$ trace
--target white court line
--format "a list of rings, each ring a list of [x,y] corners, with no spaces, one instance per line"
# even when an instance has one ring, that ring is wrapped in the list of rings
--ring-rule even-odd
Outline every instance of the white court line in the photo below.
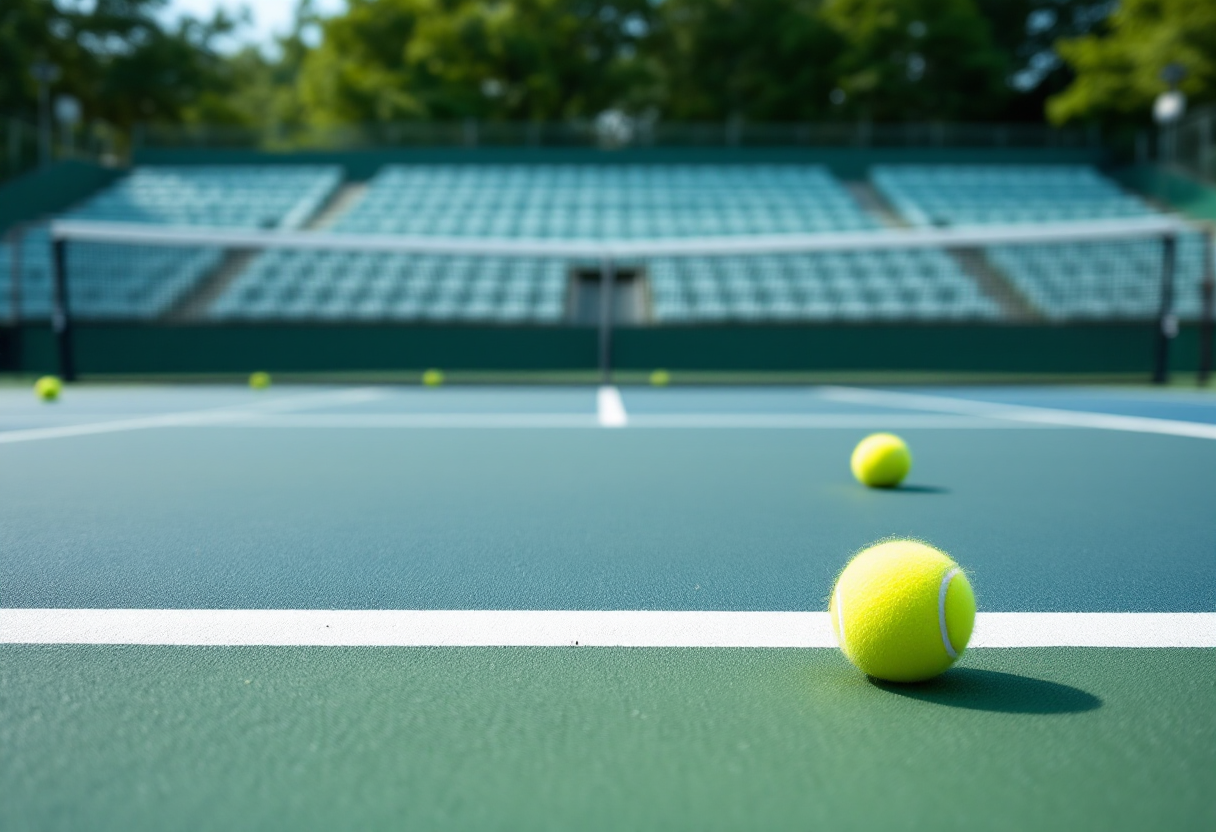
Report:
[[[1175,420],[985,402],[942,396],[845,387],[830,387],[819,388],[820,395],[829,400],[886,407],[960,414],[1035,424],[1170,435],[1194,438],[1216,439],[1216,424],[1212,424]]]
[[[183,427],[260,428],[432,429],[590,428],[621,425],[605,421],[602,415],[558,413],[497,413],[265,414],[246,413],[229,419],[182,423]],[[629,428],[732,429],[860,429],[893,428],[1031,430],[1054,428],[1050,425],[1030,425],[968,416],[915,414],[886,415],[873,413],[803,414],[721,414],[686,413],[682,414],[630,414],[625,418]]]
[[[266,428],[386,428],[404,429],[483,428],[583,428],[598,429],[601,423],[595,414],[585,413],[457,413],[400,413],[354,414],[315,413],[305,414],[245,414],[242,418],[198,425],[207,427]]]
[[[828,612],[625,611],[371,610],[149,610],[127,609],[0,609],[0,644],[114,644],[226,646],[550,646],[825,648],[836,646]],[[1216,647],[1216,613],[979,613],[970,646],[980,648],[1046,647],[1112,647],[1117,648]]]
[[[600,387],[597,392],[597,416],[600,427],[613,428],[625,427],[628,422],[628,417],[618,389],[613,386],[606,385]]]
[[[0,444],[6,444],[168,427],[203,426],[254,418],[260,413],[274,413],[311,407],[363,403],[381,398],[386,394],[375,388],[356,388],[356,389],[280,397],[261,402],[240,404],[204,409],[55,427],[19,429],[0,432]]]

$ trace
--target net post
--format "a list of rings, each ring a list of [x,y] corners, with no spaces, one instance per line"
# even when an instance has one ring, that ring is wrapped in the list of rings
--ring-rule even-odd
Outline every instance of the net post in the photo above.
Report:
[[[601,261],[599,340],[599,367],[602,384],[608,384],[611,380],[611,347],[614,291],[615,265],[611,258],[605,257]]]
[[[1177,319],[1173,312],[1174,274],[1176,255],[1176,235],[1168,232],[1163,238],[1161,285],[1160,292],[1160,306],[1157,323],[1155,362],[1153,380],[1154,384],[1167,384],[1169,377],[1169,362],[1170,342],[1177,333]]]
[[[1214,249],[1213,240],[1216,230],[1209,228],[1203,235],[1203,246],[1202,261],[1203,276],[1201,287],[1200,351],[1197,383],[1202,386],[1207,386],[1211,375],[1213,356],[1213,332],[1216,327],[1216,265],[1213,261]]]
[[[53,295],[52,326],[56,339],[58,354],[58,369],[60,378],[66,382],[75,381],[75,372],[72,347],[72,324],[68,299],[66,265],[66,240],[57,236],[52,243],[52,281]]]

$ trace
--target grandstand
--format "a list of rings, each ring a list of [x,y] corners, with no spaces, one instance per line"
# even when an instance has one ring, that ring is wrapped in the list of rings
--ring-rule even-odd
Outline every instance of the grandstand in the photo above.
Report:
[[[1155,211],[1086,165],[876,165],[870,172],[873,199],[865,205],[825,167],[812,164],[466,164],[384,165],[365,186],[351,187],[336,165],[141,167],[66,216],[70,218],[229,229],[296,229],[324,224],[318,234],[367,234],[522,241],[623,241],[879,232],[893,219],[913,227],[1012,225],[1148,216]],[[636,324],[683,325],[704,323],[1142,319],[1157,314],[1160,299],[1161,242],[1144,241],[995,246],[969,251],[928,248],[637,258],[616,264],[633,299],[623,321]],[[82,319],[187,320],[218,322],[315,321],[418,321],[549,325],[592,321],[581,306],[600,264],[579,258],[295,250],[237,251],[216,246],[162,247],[73,242],[67,249],[73,314]],[[50,311],[49,250],[45,229],[27,234],[22,256],[22,316],[44,318]],[[1179,239],[1178,309],[1185,318],[1199,315],[1203,246],[1197,234]]]
[[[961,226],[1056,222],[1144,216],[1156,213],[1145,202],[1128,194],[1089,166],[1048,166],[886,165],[873,168],[870,181],[906,222],[915,226]],[[991,247],[984,250],[988,266],[1012,287],[1035,314],[1047,320],[1090,319],[1147,319],[1158,312],[1160,301],[1161,242],[1144,241]],[[1204,274],[1204,246],[1201,234],[1183,234],[1178,239],[1175,312],[1184,319],[1197,319],[1201,311],[1200,285]]]
[[[236,228],[299,228],[318,210],[341,181],[341,169],[331,166],[202,166],[198,167],[141,167],[66,215],[71,218],[161,225]],[[79,244],[68,249],[72,312],[85,319],[155,319],[168,313],[180,300],[222,265],[223,251],[198,247],[187,249]],[[28,231],[19,249],[22,318],[48,318],[51,309],[50,244],[44,225]],[[10,292],[0,297],[0,314],[10,314]],[[0,251],[4,263],[10,263],[14,253],[5,245]]]

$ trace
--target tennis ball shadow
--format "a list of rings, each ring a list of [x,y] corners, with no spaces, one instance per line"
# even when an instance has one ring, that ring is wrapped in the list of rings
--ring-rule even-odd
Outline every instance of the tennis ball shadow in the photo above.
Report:
[[[927,682],[905,684],[869,679],[875,686],[897,695],[941,705],[972,710],[1024,714],[1053,714],[1076,713],[1094,710],[1102,706],[1102,699],[1078,688],[1050,681],[1008,673],[970,668],[955,668]]]
[[[944,487],[928,485],[908,484],[902,484],[892,489],[885,489],[895,493],[924,494],[946,494],[950,493],[949,489]]]

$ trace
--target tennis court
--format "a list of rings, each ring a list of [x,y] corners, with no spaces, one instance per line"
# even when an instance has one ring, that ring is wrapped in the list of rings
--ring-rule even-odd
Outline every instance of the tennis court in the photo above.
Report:
[[[1216,395],[1172,389],[1073,387],[754,387],[748,388],[277,386],[263,393],[236,386],[76,385],[52,406],[17,388],[0,388],[0,656],[0,827],[7,829],[641,828],[874,829],[1213,829],[1216,773]],[[981,608],[972,645],[954,669],[921,686],[870,682],[837,652],[825,610],[835,576],[855,550],[890,535],[921,537],[950,552],[969,573]],[[896,430],[910,442],[916,465],[902,489],[866,490],[850,477],[848,452],[873,430]]]

